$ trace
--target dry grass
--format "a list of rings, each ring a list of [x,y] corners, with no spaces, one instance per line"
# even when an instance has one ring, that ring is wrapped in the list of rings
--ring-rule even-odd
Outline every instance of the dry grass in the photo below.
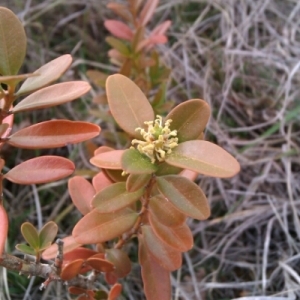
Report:
[[[300,222],[299,218],[300,200],[299,132],[300,92],[300,2],[296,0],[193,0],[188,1],[162,0],[157,13],[158,20],[172,19],[173,25],[170,31],[170,43],[160,48],[165,61],[172,69],[169,91],[169,98],[179,102],[192,98],[203,98],[212,106],[212,115],[207,130],[207,139],[217,142],[240,161],[242,168],[241,173],[231,180],[200,178],[200,184],[208,196],[212,209],[212,217],[204,222],[190,221],[195,239],[195,249],[184,255],[184,264],[181,270],[173,274],[174,299],[221,300],[229,299],[252,300],[267,300],[300,299],[300,263]],[[61,53],[72,53],[75,58],[73,68],[65,77],[85,77],[84,73],[87,68],[95,67],[108,72],[115,71],[107,62],[104,39],[105,33],[102,23],[108,13],[104,8],[106,1],[88,0],[84,1],[13,1],[7,0],[3,4],[15,11],[25,23],[29,39],[28,59],[25,69],[30,71]],[[28,213],[26,218],[37,224],[43,223],[54,209],[68,209],[69,203],[64,186],[58,183],[58,188],[47,191],[30,187],[22,192],[16,187],[6,193],[12,214],[20,219],[15,228],[23,221],[24,207]],[[37,291],[37,284],[27,289],[32,298],[14,294],[13,299],[65,299],[64,288],[52,286],[42,296]],[[142,299],[139,292],[141,284],[136,267],[124,285],[128,300]],[[101,122],[87,115],[90,103],[88,98],[82,103],[83,109],[78,111],[79,106],[66,106],[61,114]],[[79,146],[78,166],[86,166],[86,157]],[[62,234],[70,232],[72,224],[61,221]],[[42,197],[62,200],[54,202],[40,199],[45,206],[39,208],[37,200]],[[77,216],[73,210],[71,217],[75,220]],[[68,155],[76,150],[69,148]]]

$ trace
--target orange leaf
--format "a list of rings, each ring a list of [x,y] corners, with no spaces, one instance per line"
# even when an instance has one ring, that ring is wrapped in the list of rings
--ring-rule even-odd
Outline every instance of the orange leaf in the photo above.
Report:
[[[112,184],[112,181],[102,172],[100,172],[94,176],[92,180],[92,183],[94,188],[96,192],[97,193],[104,189]]]
[[[158,195],[151,198],[149,204],[150,214],[154,214],[155,216],[159,221],[161,223],[166,226],[171,227],[177,227],[183,224],[186,218],[186,216],[182,213],[169,201],[163,196],[162,195]]]
[[[150,218],[149,218],[151,226],[154,231],[154,232],[159,239],[171,247],[178,251],[183,252],[190,250],[193,246],[193,237],[191,232],[189,228],[185,223],[180,226],[176,227],[168,227],[160,223],[157,219],[153,214],[150,214]]]
[[[138,217],[137,213],[129,209],[125,209],[115,212],[116,213],[101,214],[95,209],[89,213],[82,218],[76,225],[73,230],[73,235],[76,241],[83,244],[101,243],[112,239],[119,236],[133,227]]]
[[[160,240],[155,234],[152,229],[149,225],[145,225],[141,227],[142,229],[142,233],[145,246],[147,250],[163,268],[169,271],[173,271],[181,267],[182,261],[182,257],[180,252],[169,246]]]
[[[75,176],[68,181],[68,188],[70,196],[74,204],[79,211],[84,215],[91,211],[91,202],[96,192],[91,183],[89,182],[84,178],[79,176]]]
[[[7,237],[8,229],[8,219],[7,214],[2,204],[0,204],[0,257],[2,256],[5,246],[5,242]]]
[[[86,122],[73,121],[65,120],[52,120],[39,123],[20,130],[15,133],[9,137],[8,143],[13,146],[21,148],[34,149],[62,147],[71,144],[78,143],[83,141],[88,140],[98,135],[100,131],[99,126]]]
[[[72,81],[68,82],[60,83],[43,88],[31,94],[27,97],[18,103],[12,110],[13,113],[24,111],[46,108],[65,103],[73,100],[83,95],[89,91],[91,87],[87,82],[81,81]]]
[[[131,41],[133,37],[133,33],[131,29],[124,23],[120,21],[114,20],[107,20],[103,23],[106,28],[110,33],[118,38],[126,40]]]
[[[62,280],[66,281],[70,280],[79,274],[83,264],[84,260],[82,259],[78,259],[74,261],[73,261],[64,267],[62,271],[60,276]]]
[[[71,160],[57,156],[43,156],[35,158],[26,161],[18,165],[5,174],[4,178],[15,183],[22,184],[36,184],[49,182],[58,180],[70,175],[74,172],[75,166]]]
[[[82,244],[78,244],[74,239],[73,236],[68,236],[62,239],[64,243],[63,247],[64,259],[65,259],[68,254],[68,252],[73,250],[73,249],[77,248]],[[54,258],[57,255],[58,247],[56,243],[53,244],[43,252],[42,256],[45,260]],[[78,258],[80,258],[79,256]]]
[[[153,257],[149,252],[145,246],[143,238],[139,235],[139,260],[141,267],[142,278],[144,286],[144,290],[147,300],[167,300],[171,299],[171,289],[170,276],[170,272],[164,269]]]
[[[115,269],[113,273],[117,275],[118,278],[122,278],[129,274],[131,270],[131,262],[127,254],[123,251],[119,249],[108,249],[104,252],[106,252],[105,256],[107,260],[111,262],[115,267]]]
[[[118,283],[116,283],[111,289],[108,296],[108,300],[117,300],[117,299],[120,295],[122,291],[122,285]]]
[[[100,272],[104,272],[104,273],[108,272],[112,272],[115,268],[113,264],[110,262],[104,259],[93,257],[91,257],[87,259],[86,263],[94,269]]]
[[[121,162],[121,158],[125,150],[112,150],[114,151],[110,151],[97,154],[97,155],[90,159],[91,164],[92,164],[98,167],[108,169],[112,169],[121,170],[122,168]]]

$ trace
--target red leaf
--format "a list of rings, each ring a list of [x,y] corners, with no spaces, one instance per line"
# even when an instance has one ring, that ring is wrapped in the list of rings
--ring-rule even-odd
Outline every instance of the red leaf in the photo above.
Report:
[[[120,21],[112,20],[107,20],[103,23],[106,28],[110,33],[118,38],[120,38],[126,40],[131,41],[133,37],[133,33],[131,29],[124,23]]]
[[[122,291],[122,285],[118,283],[116,283],[111,289],[108,296],[108,300],[117,300],[117,299],[120,295]]]
[[[140,14],[140,18],[139,20],[141,24],[141,25],[145,26],[152,17],[158,4],[159,0],[147,0],[147,1],[142,10]]]
[[[87,259],[86,264],[87,264],[97,271],[106,273],[107,272],[112,272],[114,269],[114,265],[110,262],[104,259],[93,257],[91,257]]]
[[[79,211],[84,215],[91,211],[91,202],[96,192],[92,185],[92,184],[82,177],[78,176],[75,176],[68,181],[68,188],[70,196],[74,204]]]
[[[65,120],[52,120],[39,123],[20,130],[15,133],[9,137],[8,143],[13,146],[21,148],[33,149],[44,148],[49,148],[62,147],[68,144],[72,144],[81,142],[87,140],[91,139],[99,134],[100,130],[99,126],[86,122],[73,121]]]
[[[108,179],[108,178],[103,172],[99,172],[98,174],[93,177],[92,182],[94,188],[96,192],[97,193],[104,189],[112,184],[112,181]]]
[[[154,28],[151,33],[150,36],[159,35],[164,35],[166,31],[167,31],[171,24],[171,21],[169,20],[167,20],[165,21],[157,26],[157,27]]]
[[[7,214],[3,206],[3,205],[0,204],[0,257],[2,256],[5,246],[5,242],[7,237],[8,229],[8,219]]]
[[[34,184],[45,183],[58,180],[68,176],[74,172],[75,166],[71,160],[57,156],[43,156],[35,158],[26,161],[18,165],[5,174],[4,178],[15,183],[22,184]]]
[[[66,281],[70,280],[80,273],[80,271],[82,267],[84,261],[82,260],[84,259],[78,259],[74,261],[65,266],[62,271],[60,276],[62,280]]]
[[[121,170],[122,168],[121,162],[121,158],[125,150],[114,150],[108,152],[100,153],[95,156],[90,160],[91,164],[101,168],[112,169],[117,169]]]

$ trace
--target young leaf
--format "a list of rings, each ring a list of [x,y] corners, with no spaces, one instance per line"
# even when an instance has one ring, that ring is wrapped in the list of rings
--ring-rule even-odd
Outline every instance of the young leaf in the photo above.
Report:
[[[73,100],[85,94],[90,90],[90,86],[87,82],[81,81],[73,81],[69,82],[60,83],[46,87],[35,92],[31,94],[27,97],[18,103],[12,110],[13,114],[14,113],[31,110],[46,108],[62,104]]]
[[[110,240],[119,236],[128,230],[133,227],[138,217],[137,213],[129,209],[125,209],[118,211],[114,213],[105,214],[101,214],[95,209],[89,213],[82,218],[76,225],[73,230],[73,235],[75,239],[78,243],[86,244],[101,243]]]
[[[19,82],[31,77],[36,76],[38,76],[32,73],[30,73],[28,74],[13,75],[9,76],[0,76],[0,83],[4,83],[8,85],[9,86],[16,86]]]
[[[139,152],[138,150],[134,149],[126,149],[123,154],[121,161],[123,170],[130,174],[151,174],[156,172],[158,168],[155,164],[152,164],[149,158]]]
[[[205,101],[198,99],[191,99],[180,104],[171,110],[171,112],[167,115],[166,120],[171,119],[172,121],[170,128],[173,130],[176,129],[178,138],[180,143],[190,140],[196,140],[203,131],[207,123],[210,116],[210,110],[209,106]]]
[[[150,214],[150,218],[149,218],[151,226],[154,232],[159,239],[171,247],[178,251],[183,252],[190,250],[193,246],[193,237],[191,232],[188,226],[184,223],[180,226],[176,227],[168,227],[159,222],[157,218],[152,214]]]
[[[171,291],[170,272],[164,269],[152,256],[147,249],[144,244],[143,237],[139,235],[139,262],[141,266],[141,270],[142,278],[144,286],[144,290],[147,300],[156,300],[158,299],[163,300],[167,300],[171,299]]]
[[[113,285],[109,292],[107,300],[117,300],[120,295],[122,291],[122,285],[118,283],[117,283]]]
[[[59,57],[47,63],[35,71],[33,74],[38,76],[33,77],[29,78],[22,84],[20,88],[16,94],[18,96],[22,94],[28,93],[46,86],[59,78],[69,67],[71,65],[72,59],[71,55],[67,54]]]
[[[26,43],[27,45],[26,35],[23,26],[15,14],[10,10],[4,7],[0,7],[0,65],[0,75],[13,75],[17,74],[20,68],[23,63],[26,52]]]
[[[237,174],[240,170],[240,166],[236,159],[230,155],[230,154],[220,147],[210,142],[201,140],[195,140],[184,142],[178,145],[166,159],[166,162],[171,165],[191,170],[201,174],[208,175],[208,176],[224,178],[231,177]]]
[[[159,0],[147,0],[147,1],[142,10],[141,11],[139,20],[141,24],[141,25],[145,26],[149,21],[152,17],[158,4]]]
[[[33,256],[36,255],[36,251],[31,247],[25,244],[18,244],[14,247],[21,252],[26,254],[33,255]]]
[[[176,175],[166,175],[168,176],[157,177],[156,179],[159,191],[165,197],[179,210],[186,215],[199,220],[204,220],[208,218],[210,214],[210,209],[205,195],[202,191],[198,185],[184,177]]]
[[[2,255],[5,247],[6,237],[7,239],[8,227],[8,217],[5,209],[2,204],[1,206],[0,204],[0,258]]]
[[[129,206],[138,200],[142,196],[144,191],[143,189],[133,192],[127,192],[126,188],[126,184],[124,182],[120,182],[111,185],[101,191],[93,197],[92,206],[97,208],[98,212],[103,213],[108,213],[115,212],[119,210]]]
[[[40,157],[34,158],[26,161],[16,166],[4,175],[4,178],[15,183],[22,184],[34,184],[45,183],[58,180],[63,178],[72,174],[75,169],[73,162],[65,158],[57,156],[42,156]]]
[[[68,181],[68,188],[70,196],[74,204],[79,211],[84,215],[91,211],[91,203],[93,198],[96,193],[95,189],[93,187],[90,182],[89,182],[84,178],[79,176],[75,176]]]
[[[79,274],[81,270],[84,260],[82,259],[78,259],[74,261],[73,261],[64,267],[62,271],[60,276],[62,280],[67,281],[71,280],[73,278]]]
[[[180,226],[185,222],[186,216],[177,209],[176,209],[174,205],[163,196],[162,195],[158,195],[151,198],[149,203],[149,207],[150,213],[151,214],[155,215],[159,222],[166,226],[171,227],[176,227]]]
[[[33,149],[37,149],[61,147],[71,144],[78,143],[83,141],[88,140],[98,135],[100,131],[99,126],[86,122],[63,120],[50,120],[33,125],[20,130],[15,133],[9,137],[8,143],[13,146],[21,148]]]
[[[126,182],[126,190],[129,192],[134,192],[142,188],[145,188],[149,182],[151,178],[151,174],[130,174],[127,179]]]
[[[131,270],[131,262],[127,254],[123,251],[119,249],[107,249],[105,252],[105,258],[112,263],[115,267],[114,273],[116,274],[118,278],[122,278],[129,274]]]
[[[50,246],[56,236],[58,231],[58,227],[55,222],[51,221],[44,225],[39,233],[39,249],[42,250]]]
[[[39,249],[39,237],[37,229],[30,223],[28,222],[26,222],[22,224],[21,229],[22,234],[27,243],[34,249],[37,250]]]
[[[96,166],[101,168],[108,169],[121,170],[122,168],[121,162],[121,158],[124,152],[124,150],[115,150],[106,152],[100,153],[97,154],[97,155],[90,159],[90,163]]]
[[[182,257],[180,252],[169,246],[160,240],[155,234],[152,229],[149,225],[145,225],[141,227],[142,229],[142,233],[145,246],[147,250],[163,268],[169,271],[173,271],[177,269],[181,266],[182,262]]]
[[[154,113],[152,108],[149,102],[143,93],[140,89],[136,84],[126,77],[120,74],[116,74],[108,77],[106,84],[107,93],[109,106],[112,114],[116,121],[122,129],[132,136],[137,138],[141,136],[135,129],[139,127],[143,127],[145,121],[150,121],[154,120]]]
[[[64,256],[64,260],[67,260],[67,254],[71,251],[81,246],[82,245],[78,243],[74,240],[73,236],[68,236],[62,239],[63,243],[64,241],[63,250]],[[44,251],[42,255],[43,259],[50,259],[54,258],[57,254],[58,250],[58,247],[56,243],[54,243],[48,248]],[[74,257],[77,258],[82,258],[78,256],[76,256]]]
[[[133,36],[132,30],[124,23],[120,21],[114,20],[106,20],[104,23],[104,25],[109,32],[116,37],[122,39],[126,40],[131,41]]]
[[[129,56],[130,52],[128,46],[123,42],[118,39],[110,36],[105,39],[108,44],[112,47],[116,49],[118,51],[123,55],[125,56]]]

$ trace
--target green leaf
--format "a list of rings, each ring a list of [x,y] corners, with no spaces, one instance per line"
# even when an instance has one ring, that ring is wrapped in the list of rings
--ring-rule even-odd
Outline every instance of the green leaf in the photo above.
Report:
[[[45,183],[58,180],[68,176],[72,174],[75,168],[73,162],[65,158],[57,156],[42,156],[40,157],[34,158],[26,161],[16,166],[4,175],[4,178],[12,182],[20,184],[34,184]]]
[[[71,65],[72,59],[71,55],[67,54],[59,57],[47,63],[35,71],[32,75],[37,75],[34,77],[28,78],[21,86],[16,95],[18,96],[22,94],[28,93],[41,88],[48,85],[59,78],[69,67]]]
[[[208,175],[208,176],[224,178],[231,177],[237,174],[240,170],[240,166],[236,159],[223,149],[215,144],[205,141],[199,140],[194,141],[189,141],[179,144],[166,159],[166,162],[171,165],[191,170],[201,174]]]
[[[43,226],[39,233],[39,249],[42,250],[43,250],[49,247],[52,243],[57,234],[58,230],[58,227],[55,222],[51,221],[50,221]]]
[[[25,253],[31,255],[36,255],[36,251],[29,246],[25,244],[18,244],[14,247],[18,250],[23,253]]]
[[[81,81],[70,81],[72,82],[67,82],[55,84],[48,87],[43,88],[31,94],[17,104],[12,110],[13,114],[14,113],[31,110],[46,108],[62,104],[68,102],[72,101],[88,92],[90,90],[90,86],[87,82]]]
[[[127,179],[126,184],[126,190],[129,192],[134,192],[142,188],[145,188],[149,182],[152,176],[150,175],[152,174],[130,174]]]
[[[105,39],[108,44],[115,49],[125,56],[129,56],[130,52],[128,46],[124,42],[119,39],[110,36]]]
[[[167,115],[166,120],[171,119],[172,121],[170,128],[172,130],[177,130],[177,136],[180,143],[190,140],[196,140],[203,131],[207,123],[210,116],[210,110],[209,106],[205,101],[198,99],[191,99],[180,104],[173,108],[169,114]]]
[[[124,152],[124,150],[112,150],[114,151],[109,151],[96,154],[95,156],[90,159],[91,164],[101,168],[108,169],[121,170],[122,168],[121,162],[121,158]]]
[[[100,214],[96,208],[82,218],[75,226],[72,233],[74,238],[76,242],[83,244],[90,244],[106,242],[119,236],[133,227],[138,217],[138,214],[132,210],[125,208],[127,209],[120,210],[114,213]]]
[[[204,220],[208,218],[210,214],[210,209],[206,197],[198,185],[184,177],[176,175],[166,175],[168,176],[157,177],[156,179],[159,191],[165,197],[179,210],[186,215],[199,220]]]
[[[165,162],[159,163],[157,171],[155,173],[156,176],[161,176],[166,175],[177,174],[181,172],[182,170],[182,168],[177,167],[170,165]],[[173,149],[172,151],[174,151]]]
[[[106,86],[108,101],[111,112],[116,121],[122,129],[132,136],[137,138],[141,136],[135,129],[139,127],[144,127],[144,121],[154,121],[154,113],[152,108],[149,102],[143,93],[140,89],[136,84],[126,77],[120,74],[116,74],[108,77],[106,84]]]
[[[120,182],[109,186],[104,189],[94,196],[92,203],[93,207],[97,208],[98,212],[103,213],[109,213],[117,211],[121,209],[129,206],[135,202],[143,195],[144,189],[141,189],[134,192],[127,192],[125,182]]]
[[[22,234],[27,243],[35,250],[38,250],[39,248],[39,237],[37,229],[30,223],[28,222],[26,222],[22,224],[21,229]]]
[[[9,144],[15,147],[31,149],[38,149],[49,148],[62,147],[68,144],[72,144],[81,142],[87,140],[91,139],[99,134],[100,130],[99,126],[86,122],[73,121],[65,120],[50,120],[33,125],[20,130],[15,133],[9,137],[8,145]]]
[[[151,174],[155,172],[158,169],[156,165],[151,163],[150,159],[135,149],[128,149],[123,153],[121,162],[123,170],[130,174]]]
[[[23,26],[15,14],[10,10],[4,7],[0,7],[0,75],[16,75],[18,72],[24,60],[26,52],[26,42],[27,44],[26,35]]]

